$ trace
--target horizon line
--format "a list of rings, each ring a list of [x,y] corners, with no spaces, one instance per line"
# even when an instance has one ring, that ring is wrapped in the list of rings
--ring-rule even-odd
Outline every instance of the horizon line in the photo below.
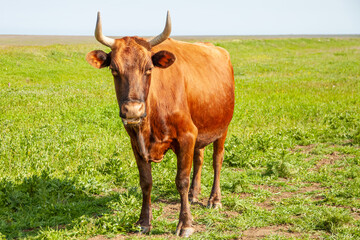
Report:
[[[347,34],[245,34],[241,35],[237,34],[219,34],[189,35],[171,35],[171,37],[225,37],[285,37],[293,37],[291,36],[298,37],[308,37],[306,36],[313,37],[311,36],[320,37],[330,37],[335,36],[333,37],[342,36],[346,37],[349,36],[360,37],[360,33],[352,34],[354,33],[351,33]],[[52,34],[0,34],[0,36],[36,36],[42,37],[40,36],[49,37],[94,37],[94,35],[74,35]],[[124,37],[129,35],[111,35],[108,37]],[[138,37],[149,38],[154,36],[149,36],[145,35],[141,36],[137,35],[133,35]]]

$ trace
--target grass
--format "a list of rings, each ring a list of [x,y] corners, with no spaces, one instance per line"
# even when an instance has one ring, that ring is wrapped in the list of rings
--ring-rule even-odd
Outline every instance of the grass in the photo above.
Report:
[[[232,56],[236,85],[236,108],[228,136],[221,184],[223,196],[221,210],[208,209],[204,207],[212,187],[212,146],[206,148],[200,202],[191,206],[196,232],[192,239],[234,239],[238,238],[289,239],[356,239],[360,237],[360,39],[313,38],[301,39],[238,40],[212,41],[217,45],[226,48]],[[86,53],[100,47],[92,44],[33,46],[6,46],[0,49],[0,239],[41,239],[136,238],[164,239],[173,237],[178,218],[179,198],[175,185],[176,160],[174,154],[168,154],[162,163],[153,164],[153,229],[148,236],[136,235],[137,228],[133,224],[139,216],[141,205],[141,192],[138,182],[138,173],[127,135],[118,116],[118,110],[111,75],[107,69],[95,70],[83,60]]]

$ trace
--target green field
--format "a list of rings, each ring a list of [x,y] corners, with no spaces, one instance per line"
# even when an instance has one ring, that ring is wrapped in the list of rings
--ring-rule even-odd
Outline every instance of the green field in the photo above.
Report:
[[[212,186],[212,146],[206,148],[200,202],[191,206],[196,231],[191,239],[360,239],[360,38],[293,38],[289,39],[231,39],[211,42],[230,51],[234,68],[236,85],[236,103],[234,117],[229,129],[221,183],[223,208],[219,210],[205,208]],[[163,162],[153,165],[153,229],[149,235],[137,235],[138,228],[133,225],[138,219],[142,200],[137,169],[128,138],[119,117],[112,77],[108,69],[97,70],[91,67],[84,59],[87,52],[96,49],[108,50],[98,44],[79,44],[36,46],[0,46],[0,239],[72,239],[143,238],[162,239],[173,238],[178,219],[180,203],[175,184],[176,164],[175,154],[168,153]]]

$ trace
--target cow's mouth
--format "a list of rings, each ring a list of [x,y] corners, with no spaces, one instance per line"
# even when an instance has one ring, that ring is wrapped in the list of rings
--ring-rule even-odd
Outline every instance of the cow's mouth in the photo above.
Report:
[[[128,119],[122,118],[123,123],[125,126],[128,125],[136,125],[140,124],[142,119],[140,118],[136,118]]]

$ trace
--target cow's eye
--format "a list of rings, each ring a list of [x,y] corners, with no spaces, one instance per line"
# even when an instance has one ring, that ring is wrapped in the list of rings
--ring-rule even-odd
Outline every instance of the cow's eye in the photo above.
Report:
[[[150,75],[152,70],[152,68],[149,69],[145,71],[145,75]]]
[[[111,69],[111,71],[113,75],[114,76],[118,76],[118,74],[116,70]]]

